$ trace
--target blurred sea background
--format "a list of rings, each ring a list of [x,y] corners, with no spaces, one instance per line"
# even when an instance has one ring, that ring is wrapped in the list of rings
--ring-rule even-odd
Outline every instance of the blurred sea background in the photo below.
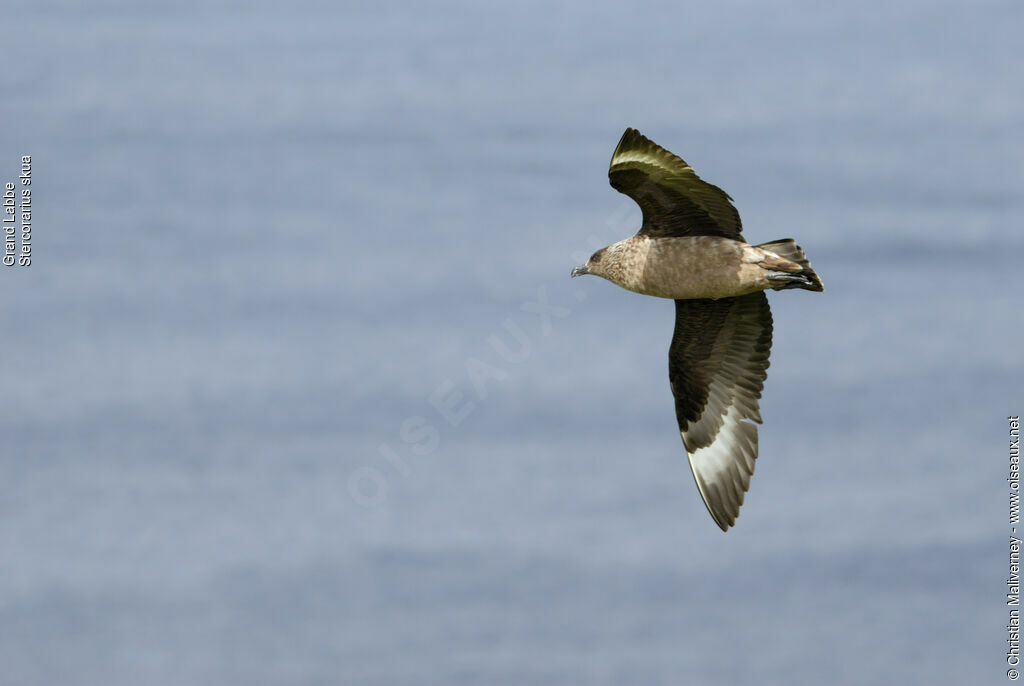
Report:
[[[1008,416],[1022,411],[1020,273],[1024,132],[1020,2],[760,3],[750,2],[508,3],[36,2],[6,9],[0,94],[0,181],[18,177],[21,155],[33,156],[33,266],[0,268],[0,660],[6,684],[733,684],[993,683],[1007,676]],[[772,293],[776,337],[762,405],[759,465],[736,528],[723,536],[703,508],[678,437],[666,371],[673,305],[568,274],[591,250],[634,233],[640,210],[607,185],[607,161],[624,128],[635,126],[733,195],[751,243],[795,236],[824,280],[826,293]]]

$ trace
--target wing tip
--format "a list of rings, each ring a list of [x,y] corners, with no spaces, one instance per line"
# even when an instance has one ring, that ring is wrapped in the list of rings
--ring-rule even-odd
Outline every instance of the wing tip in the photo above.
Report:
[[[644,140],[648,140],[639,130],[633,127],[629,126],[625,130],[621,138],[620,137],[620,142],[628,139],[639,138]]]
[[[616,157],[623,151],[634,147],[645,142],[650,142],[640,131],[632,127],[627,127],[623,133],[612,155],[612,166]]]
[[[711,517],[723,532],[734,526],[739,516],[756,467],[757,453],[757,425],[745,417],[738,420],[734,425],[746,439],[746,444],[737,446],[730,456],[730,465],[717,471],[709,483],[705,478],[704,469],[695,458],[700,449],[692,452],[687,448],[685,435],[683,438],[684,449],[698,490]],[[732,416],[732,407],[727,416]]]
[[[700,494],[707,510],[713,520],[722,532],[726,532],[736,523],[744,498],[745,491],[740,491],[739,500],[733,508],[723,497],[711,495],[709,487],[698,474],[691,461],[691,470]],[[718,507],[713,506],[713,500]]]

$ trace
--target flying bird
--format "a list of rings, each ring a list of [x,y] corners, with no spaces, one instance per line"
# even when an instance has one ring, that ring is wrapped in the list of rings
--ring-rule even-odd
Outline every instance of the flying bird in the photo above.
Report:
[[[735,523],[754,470],[757,453],[757,423],[762,423],[758,403],[766,376],[772,339],[772,318],[765,291],[795,288],[823,292],[822,282],[793,238],[750,246],[742,237],[740,217],[727,192],[700,179],[688,163],[629,127],[613,153],[609,171],[610,186],[632,198],[642,208],[643,222],[637,234],[596,251],[584,264],[572,269],[571,277],[592,273],[632,292],[675,300],[676,320],[669,352],[669,376],[680,433],[699,492],[716,524],[725,532]]]

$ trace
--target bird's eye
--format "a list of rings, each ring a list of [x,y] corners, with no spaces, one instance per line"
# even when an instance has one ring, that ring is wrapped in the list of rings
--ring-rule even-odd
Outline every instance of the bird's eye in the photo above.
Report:
[[[590,258],[590,262],[595,264],[600,262],[604,251],[603,249],[594,253]]]

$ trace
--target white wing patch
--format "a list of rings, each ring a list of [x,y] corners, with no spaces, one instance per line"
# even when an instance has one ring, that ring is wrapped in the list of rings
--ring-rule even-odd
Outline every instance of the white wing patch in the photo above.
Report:
[[[682,168],[679,166],[678,161],[672,165],[670,160],[664,159],[664,155],[657,150],[628,149],[621,151],[613,157],[611,164],[612,168],[618,165],[633,162],[638,162],[652,165],[671,172],[678,172],[684,170],[693,170],[688,164]]]
[[[698,488],[710,513],[721,529],[725,530],[732,526],[742,504],[753,473],[757,454],[757,425],[744,418],[745,412],[733,404],[724,415],[722,427],[711,444],[693,451],[687,448],[689,460]],[[683,433],[684,446],[686,437]]]

